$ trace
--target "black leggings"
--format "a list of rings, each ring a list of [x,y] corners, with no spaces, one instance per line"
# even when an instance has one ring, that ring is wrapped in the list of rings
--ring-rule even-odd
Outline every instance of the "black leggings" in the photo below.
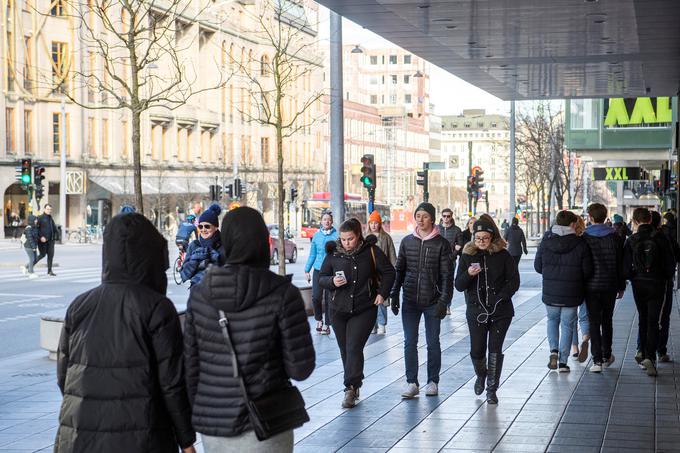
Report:
[[[376,322],[377,312],[377,305],[366,310],[356,314],[352,314],[334,311],[332,314],[332,326],[340,349],[344,372],[344,384],[346,388],[353,386],[355,389],[361,387],[363,379],[364,359],[363,351],[366,343]]]
[[[489,353],[502,353],[504,340],[512,320],[512,318],[508,317],[497,319],[492,318],[485,323],[478,323],[475,314],[466,314],[467,321],[470,333],[470,339],[471,345],[470,356],[474,359],[479,359],[486,358],[487,352],[487,348]]]

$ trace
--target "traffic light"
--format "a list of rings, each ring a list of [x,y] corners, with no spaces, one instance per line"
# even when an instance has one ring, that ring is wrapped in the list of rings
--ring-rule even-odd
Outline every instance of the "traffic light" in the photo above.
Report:
[[[418,177],[416,181],[417,185],[423,186],[423,198],[426,203],[429,199],[429,173],[427,163],[423,163],[423,170],[417,172],[417,177]]]
[[[245,186],[243,181],[239,178],[235,178],[234,181],[234,198],[239,199],[241,199],[245,194]]]
[[[228,199],[233,199],[234,197],[234,185],[232,184],[227,184],[229,185],[225,185],[224,189],[225,195]]]
[[[471,175],[467,177],[467,191],[470,195],[477,192],[477,181],[475,176]]]
[[[375,189],[376,185],[376,168],[373,154],[365,154],[361,160],[362,165],[361,170],[362,176],[360,177],[360,181],[367,190]]]
[[[31,183],[31,169],[32,163],[31,159],[22,159],[20,168],[17,169],[17,180],[24,186],[29,186]]]
[[[478,192],[482,189],[484,188],[484,180],[483,176],[484,172],[480,167],[476,172],[475,177],[476,178],[477,190]]]
[[[222,187],[219,185],[211,185],[209,186],[210,190],[211,200],[216,201],[220,200],[222,191]]]
[[[44,174],[45,172],[45,167],[41,165],[36,165],[33,169],[33,176],[34,174],[33,180],[35,187],[35,197],[38,201],[42,199],[44,195],[44,188],[43,181],[45,178]]]
[[[297,197],[298,193],[298,189],[294,187],[291,187],[290,192],[290,200],[293,204],[294,203]]]

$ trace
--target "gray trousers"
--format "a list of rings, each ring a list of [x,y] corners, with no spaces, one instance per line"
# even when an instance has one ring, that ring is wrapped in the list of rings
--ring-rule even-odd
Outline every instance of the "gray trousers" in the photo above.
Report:
[[[254,432],[251,430],[236,437],[214,437],[201,434],[202,442],[205,453],[292,453],[294,445],[294,435],[292,430],[279,434],[263,441],[259,441]]]

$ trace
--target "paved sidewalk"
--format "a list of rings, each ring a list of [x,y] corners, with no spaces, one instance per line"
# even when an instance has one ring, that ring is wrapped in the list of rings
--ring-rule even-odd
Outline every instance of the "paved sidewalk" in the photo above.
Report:
[[[296,452],[436,452],[630,452],[680,452],[680,405],[675,380],[680,371],[679,363],[659,364],[659,378],[649,378],[634,362],[637,319],[630,291],[618,305],[615,314],[614,365],[597,376],[586,371],[590,364],[571,363],[572,373],[558,374],[547,370],[548,350],[545,335],[545,311],[535,277],[522,275],[525,281],[515,299],[516,315],[507,337],[502,384],[498,393],[501,402],[497,407],[489,406],[472,392],[474,374],[469,358],[469,342],[461,294],[456,294],[454,313],[442,325],[443,362],[439,396],[402,400],[399,395],[403,380],[403,340],[401,323],[390,314],[387,336],[372,336],[366,348],[366,377],[360,404],[352,410],[341,410],[342,388],[342,367],[334,337],[316,336],[317,368],[311,378],[299,384],[308,406],[312,421],[296,432]],[[0,451],[30,452],[51,450],[56,429],[60,398],[55,379],[55,363],[47,360],[43,351],[0,360]],[[669,351],[680,359],[680,346],[672,335]],[[425,377],[425,344],[420,348],[421,378]],[[677,308],[673,310],[672,325],[677,326],[680,321]]]

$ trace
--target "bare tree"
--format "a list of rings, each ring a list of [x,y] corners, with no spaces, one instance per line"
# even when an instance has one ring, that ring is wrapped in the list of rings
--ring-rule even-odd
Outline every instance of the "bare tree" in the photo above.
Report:
[[[202,3],[186,0],[168,0],[164,2],[153,0],[55,0],[51,6],[62,9],[61,15],[73,19],[79,33],[78,42],[84,47],[79,50],[87,56],[87,63],[78,68],[72,63],[69,51],[56,49],[57,56],[49,83],[54,91],[60,92],[72,102],[84,108],[103,110],[125,110],[130,114],[132,126],[132,159],[135,201],[138,210],[143,213],[141,149],[141,116],[146,111],[159,105],[171,111],[183,105],[193,96],[201,92],[218,88],[223,85],[222,74],[216,61],[214,74],[218,74],[218,81],[206,87],[196,83],[197,74],[190,61],[191,40],[187,36],[188,26],[201,19],[203,11]],[[93,99],[101,95],[99,103]],[[88,96],[81,96],[84,90]]]
[[[317,43],[314,31],[314,25],[308,22],[302,3],[283,0],[263,0],[254,14],[253,22],[255,28],[252,32],[263,44],[267,52],[257,62],[250,58],[238,60],[232,57],[231,63],[238,66],[236,74],[248,85],[248,103],[237,110],[245,119],[271,128],[274,132],[277,161],[278,212],[279,238],[278,243],[279,273],[285,276],[285,241],[286,231],[284,211],[285,196],[284,183],[284,142],[296,134],[309,131],[316,118],[308,113],[320,101],[323,91],[312,91],[310,82],[313,72],[321,66],[321,58],[316,52]]]

